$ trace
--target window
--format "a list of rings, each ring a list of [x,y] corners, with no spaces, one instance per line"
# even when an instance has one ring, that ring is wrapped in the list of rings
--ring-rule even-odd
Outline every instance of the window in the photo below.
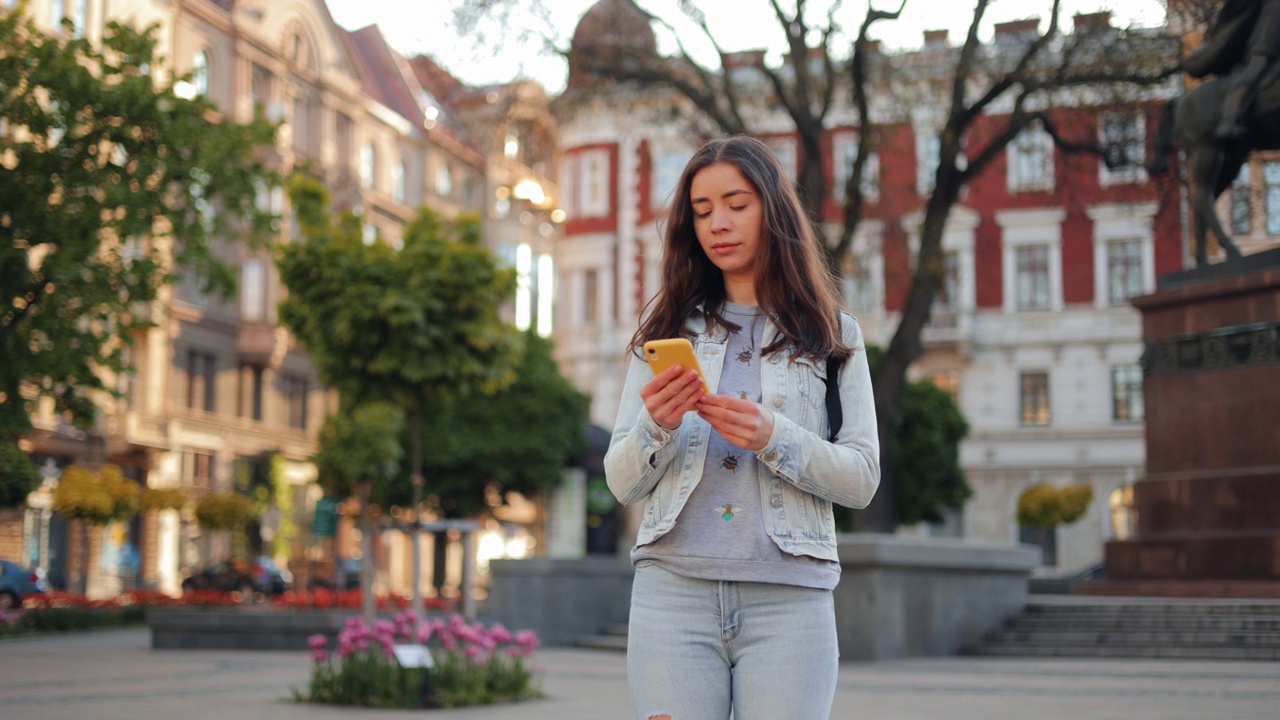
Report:
[[[453,172],[451,166],[446,162],[437,167],[436,180],[436,194],[442,197],[447,197],[452,194],[453,188]]]
[[[88,0],[73,0],[74,8],[72,18],[75,28],[75,37],[84,37],[87,25],[87,8]]]
[[[183,453],[182,472],[182,485],[186,487],[201,491],[213,491],[213,467],[214,455],[210,453],[188,450]]]
[[[579,215],[585,217],[607,217],[611,209],[610,186],[610,154],[604,150],[584,151],[580,156],[580,184],[578,188],[578,197],[574,207]]]
[[[292,132],[293,148],[297,151],[305,154],[310,148],[311,123],[310,118],[310,108],[306,99],[302,97],[295,97],[292,104]]]
[[[523,331],[531,327],[533,307],[533,256],[531,246],[527,243],[522,243],[517,246],[515,255],[516,285],[514,316],[514,323],[517,329]]]
[[[948,393],[953,399],[958,401],[960,389],[960,380],[961,376],[959,370],[952,369],[950,370],[942,370],[932,373],[929,378],[934,385],[940,389]]]
[[[1109,305],[1123,305],[1131,298],[1142,294],[1144,269],[1143,264],[1143,251],[1142,242],[1137,239],[1107,242],[1107,288]]]
[[[597,269],[588,269],[583,272],[583,296],[582,300],[583,314],[583,323],[588,324],[599,322],[599,274]]]
[[[796,145],[794,140],[790,138],[772,138],[765,141],[774,152],[778,159],[785,175],[793,180],[796,178],[798,165]]]
[[[285,402],[288,425],[293,428],[305,430],[307,426],[307,407],[308,383],[306,378],[293,374],[283,373],[280,378],[282,394]]]
[[[874,309],[875,301],[875,292],[871,267],[871,263],[863,259],[854,262],[849,271],[844,274],[844,295],[850,309],[854,311],[868,311]]]
[[[1111,381],[1113,404],[1113,420],[1120,422],[1141,422],[1144,418],[1143,377],[1140,365],[1121,365],[1111,367]]]
[[[940,160],[941,141],[936,132],[928,131],[923,133],[917,132],[916,140],[917,150],[917,186],[918,194],[925,195],[931,193],[934,187],[936,173]]]
[[[1141,167],[1144,161],[1145,127],[1143,116],[1137,111],[1103,113],[1099,119],[1099,140],[1103,150],[1105,162],[1100,162],[1100,182],[1104,185],[1145,181],[1145,170]]]
[[[368,189],[372,189],[375,184],[376,170],[376,151],[371,143],[367,143],[361,148],[360,159],[360,179],[361,187]]]
[[[651,193],[651,203],[654,208],[666,207],[671,200],[685,166],[690,158],[690,154],[686,151],[664,151],[658,157],[652,172]]]
[[[518,136],[514,132],[509,132],[505,135],[503,150],[505,158],[514,159],[519,155],[520,143]]]
[[[239,417],[246,417],[260,422],[263,418],[263,387],[264,371],[262,367],[251,365],[242,365],[240,369],[240,379],[241,385],[237,413]]]
[[[208,412],[215,412],[216,402],[216,358],[213,354],[192,348],[187,355],[187,383],[186,408],[201,409]]]
[[[350,117],[340,111],[336,116],[335,128],[336,140],[336,162],[339,172],[344,175],[350,171],[350,160],[353,149],[353,122]]]
[[[1230,214],[1231,230],[1233,234],[1246,235],[1252,233],[1251,166],[1246,162],[1241,169],[1231,188],[1231,203]]]
[[[192,78],[192,83],[197,94],[202,95],[208,95],[210,87],[210,77],[209,56],[207,52],[202,50],[196,53],[193,59]]]
[[[1030,245],[1015,248],[1015,293],[1015,308],[1021,310],[1049,309],[1050,305],[1050,280],[1049,247],[1044,245]]]
[[[1053,140],[1049,133],[1037,124],[1024,129],[1009,146],[1007,174],[1007,186],[1010,192],[1033,190],[1052,190],[1054,183]]]
[[[392,192],[392,198],[395,203],[404,203],[406,196],[406,167],[405,162],[403,159],[391,168]]]
[[[960,251],[944,251],[944,272],[943,283],[934,298],[934,307],[939,309],[954,310],[959,308],[960,294]]]
[[[362,225],[362,241],[367,246],[371,246],[377,241],[378,235],[378,228],[372,223],[367,222]]]
[[[1020,376],[1020,424],[1026,426],[1046,426],[1050,424],[1051,418],[1049,399],[1049,382],[1048,374],[1044,372],[1022,372]]]
[[[243,265],[240,288],[240,303],[241,319],[250,322],[261,322],[265,316],[265,268],[262,260],[254,258],[245,261]]]
[[[1264,165],[1263,170],[1265,189],[1266,232],[1269,236],[1280,235],[1280,162],[1269,162]]]
[[[843,133],[835,136],[833,140],[833,198],[842,204],[846,199],[845,190],[858,153],[858,136],[851,133]],[[863,175],[860,182],[861,190],[865,199],[873,202],[879,199],[879,186],[880,164],[878,153],[873,151],[868,157],[863,169]]]
[[[565,213],[567,218],[576,212],[575,176],[578,165],[577,156],[571,155],[566,155],[561,169],[561,208]]]
[[[1095,204],[1086,208],[1086,214],[1093,224],[1094,306],[1100,309],[1126,304],[1132,298],[1155,288],[1154,249],[1154,217],[1158,207],[1156,202],[1135,203],[1131,202]]]

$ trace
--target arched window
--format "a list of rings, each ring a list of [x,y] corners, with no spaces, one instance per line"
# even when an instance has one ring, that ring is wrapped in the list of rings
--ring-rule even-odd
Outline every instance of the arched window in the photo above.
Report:
[[[209,56],[206,50],[201,50],[195,54],[193,60],[192,79],[192,83],[198,95],[207,95],[210,87],[210,71]]]

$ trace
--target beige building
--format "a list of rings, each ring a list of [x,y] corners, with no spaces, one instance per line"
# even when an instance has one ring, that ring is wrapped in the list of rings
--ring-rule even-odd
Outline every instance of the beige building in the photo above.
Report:
[[[87,433],[58,422],[47,412],[36,418],[37,430],[22,442],[47,478],[25,509],[0,518],[0,554],[46,568],[56,586],[73,586],[83,564],[75,554],[80,533],[50,510],[51,492],[63,467],[73,463],[103,461],[120,465],[127,476],[148,487],[186,487],[193,496],[262,485],[273,499],[261,521],[262,552],[292,566],[298,586],[331,572],[333,554],[357,545],[340,530],[337,546],[314,539],[309,527],[319,491],[309,459],[323,418],[337,407],[336,396],[319,382],[307,356],[277,322],[276,307],[282,292],[269,252],[250,250],[231,239],[215,251],[239,271],[236,297],[205,297],[188,283],[166,290],[151,310],[156,325],[136,340],[132,356],[135,372],[115,380],[124,397],[103,403],[98,427]],[[450,112],[419,83],[408,61],[387,46],[376,26],[350,32],[336,26],[321,0],[256,3],[215,0],[33,0],[26,9],[39,26],[52,30],[62,16],[71,17],[78,35],[100,42],[108,21],[158,25],[159,54],[171,59],[173,72],[192,75],[182,91],[209,95],[229,121],[248,121],[257,110],[282,123],[272,159],[282,174],[306,166],[326,179],[336,208],[361,213],[368,242],[380,237],[394,245],[417,207],[426,203],[447,216],[484,209],[493,190],[486,184],[486,145],[474,146]],[[174,592],[189,569],[233,552],[228,533],[202,533],[189,511],[165,510],[92,533],[89,594],[107,596],[132,583]],[[407,592],[404,541],[392,534],[382,542],[379,563],[383,587]],[[263,191],[259,201],[280,215],[280,240],[296,237],[284,191]]]

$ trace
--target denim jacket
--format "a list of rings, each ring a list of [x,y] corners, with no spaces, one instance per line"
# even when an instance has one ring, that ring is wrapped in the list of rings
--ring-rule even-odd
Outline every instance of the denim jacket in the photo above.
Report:
[[[866,507],[878,487],[880,474],[877,426],[865,347],[860,327],[852,316],[841,313],[842,342],[855,350],[838,373],[843,423],[835,442],[830,442],[825,405],[826,361],[802,357],[792,361],[787,350],[769,356],[761,366],[762,404],[773,412],[774,425],[767,445],[756,453],[765,531],[784,552],[827,560],[838,560],[831,502],[856,508]],[[671,530],[692,491],[701,480],[711,425],[690,411],[675,431],[668,431],[655,423],[645,407],[639,390],[654,377],[645,360],[633,352],[629,365],[618,416],[604,462],[608,487],[625,506],[645,500],[646,505],[636,545],[649,544]],[[709,329],[699,311],[686,323],[695,333],[692,343],[709,387],[717,389],[725,359],[727,331],[715,325]],[[767,321],[762,346],[767,347],[777,333],[776,325]]]

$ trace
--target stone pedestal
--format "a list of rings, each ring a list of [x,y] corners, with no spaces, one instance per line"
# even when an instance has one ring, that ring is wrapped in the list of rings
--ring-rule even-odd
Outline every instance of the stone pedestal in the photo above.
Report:
[[[1142,594],[1275,596],[1280,593],[1280,252],[1248,259],[1251,265],[1233,274],[1216,273],[1199,279],[1190,273],[1133,302],[1143,314],[1146,424],[1146,476],[1133,486],[1134,538],[1107,543],[1105,554],[1106,581],[1085,591],[1138,592]]]

